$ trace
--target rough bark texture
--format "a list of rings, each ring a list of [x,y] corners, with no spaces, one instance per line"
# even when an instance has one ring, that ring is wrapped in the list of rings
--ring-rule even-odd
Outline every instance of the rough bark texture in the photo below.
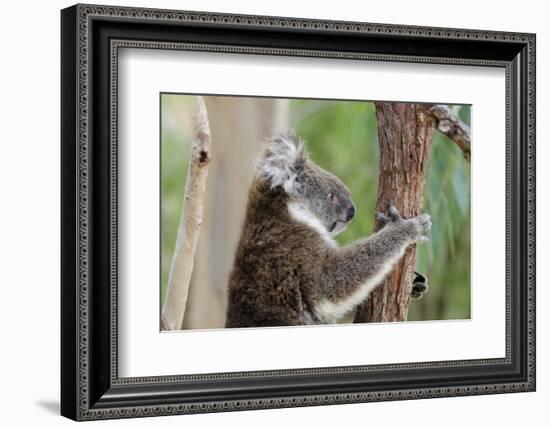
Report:
[[[430,153],[434,126],[434,118],[424,113],[417,104],[377,102],[376,107],[380,151],[379,164],[379,177],[376,210],[385,213],[391,203],[396,206],[403,217],[408,218],[420,214],[422,207],[422,197]],[[402,259],[386,279],[357,310],[354,322],[373,322],[402,321],[406,320],[411,296],[411,290],[416,258],[416,246],[410,246]],[[375,232],[381,226],[375,223]]]
[[[192,151],[184,193],[184,205],[182,211],[175,248],[168,281],[168,285],[161,318],[161,330],[177,330],[181,329],[185,312],[192,273],[195,254],[202,223],[204,202],[209,165],[211,157],[211,136],[206,107],[202,98],[198,96],[196,115],[194,125]]]

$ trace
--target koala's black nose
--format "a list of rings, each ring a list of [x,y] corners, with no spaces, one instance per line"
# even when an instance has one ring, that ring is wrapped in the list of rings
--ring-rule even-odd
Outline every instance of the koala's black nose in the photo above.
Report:
[[[346,220],[349,221],[354,217],[355,213],[355,208],[353,204],[348,210],[346,216]]]

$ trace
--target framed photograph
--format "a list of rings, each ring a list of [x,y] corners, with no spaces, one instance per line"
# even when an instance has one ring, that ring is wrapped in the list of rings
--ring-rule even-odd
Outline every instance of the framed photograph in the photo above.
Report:
[[[76,5],[61,11],[62,87],[62,156],[61,414],[75,420],[133,417],[530,391],[535,391],[535,35],[531,34],[87,5]]]

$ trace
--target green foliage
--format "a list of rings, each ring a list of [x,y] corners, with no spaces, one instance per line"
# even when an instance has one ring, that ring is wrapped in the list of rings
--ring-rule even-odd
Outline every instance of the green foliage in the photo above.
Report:
[[[175,95],[162,95],[161,100],[161,300],[164,300],[172,256],[175,244],[183,200],[184,188],[190,153],[191,140],[189,119],[192,115],[192,110],[194,103],[194,97]]]
[[[430,292],[422,299],[411,304],[409,319],[470,318],[470,174],[469,165],[462,155],[461,151],[455,144],[437,131],[434,136],[431,158],[424,195],[424,209],[432,215],[434,225],[430,233],[430,242],[418,250],[417,270],[429,276]]]

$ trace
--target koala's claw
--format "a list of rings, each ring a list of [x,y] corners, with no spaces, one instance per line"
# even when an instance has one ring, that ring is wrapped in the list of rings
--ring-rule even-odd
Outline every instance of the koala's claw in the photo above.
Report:
[[[427,236],[423,235],[431,228],[431,219],[429,215],[425,213],[409,219],[403,219],[400,214],[399,210],[394,205],[389,205],[387,214],[382,213],[377,211],[375,215],[376,217],[376,221],[379,225],[379,228],[382,228],[389,224],[393,224],[402,226],[409,230],[410,234],[409,234],[412,241],[422,243],[429,241]]]
[[[391,222],[391,219],[386,215],[377,211],[375,213],[376,218],[376,222],[379,223],[383,228],[387,223]]]
[[[391,205],[390,205],[388,210],[388,214],[390,218],[393,222],[395,222],[401,219],[401,216],[399,211],[395,206]]]
[[[386,214],[376,211],[375,216],[376,214],[376,220],[383,228],[386,224],[394,222],[393,223],[397,222],[401,220],[401,217],[399,211],[392,205],[391,204],[388,208],[388,213]]]

